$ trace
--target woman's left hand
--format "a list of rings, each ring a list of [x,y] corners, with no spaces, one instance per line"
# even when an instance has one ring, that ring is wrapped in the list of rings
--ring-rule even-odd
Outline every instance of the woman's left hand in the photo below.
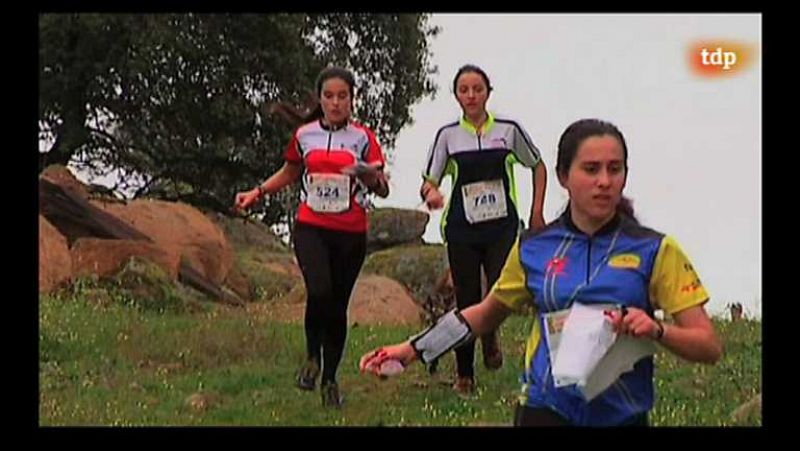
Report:
[[[386,181],[386,177],[380,167],[373,164],[354,164],[354,165],[344,168],[342,172],[356,177],[359,181],[369,188],[374,190],[376,188]]]
[[[648,338],[655,339],[660,328],[656,320],[649,316],[648,313],[641,309],[633,307],[627,307],[625,315],[620,311],[614,311],[609,314],[615,331],[619,334],[623,334],[632,336],[636,338]]]

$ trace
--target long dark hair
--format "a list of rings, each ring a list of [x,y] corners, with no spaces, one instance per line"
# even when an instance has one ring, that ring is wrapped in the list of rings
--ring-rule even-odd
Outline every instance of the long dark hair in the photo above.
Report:
[[[324,82],[332,78],[338,78],[342,80],[348,85],[352,108],[352,103],[354,99],[355,79],[352,72],[343,68],[335,66],[329,66],[321,71],[317,78],[315,85],[317,97],[317,103],[314,109],[303,119],[305,123],[320,119],[324,116],[320,101],[322,89]]]
[[[556,171],[559,176],[566,177],[569,170],[577,154],[578,149],[585,139],[594,136],[611,135],[619,141],[623,150],[623,163],[626,175],[628,171],[628,149],[623,135],[619,129],[612,123],[597,119],[581,119],[568,126],[561,136],[558,145]],[[622,196],[616,207],[617,212],[625,215],[638,222],[634,214],[634,210],[631,199]]]
[[[268,104],[268,113],[276,114],[294,127],[320,119],[324,116],[320,100],[322,88],[325,81],[331,78],[340,78],[348,84],[351,98],[351,106],[354,98],[355,80],[353,74],[349,70],[334,66],[329,66],[321,71],[316,80],[314,92],[309,91],[308,99],[303,106],[299,108],[285,101],[279,101]]]

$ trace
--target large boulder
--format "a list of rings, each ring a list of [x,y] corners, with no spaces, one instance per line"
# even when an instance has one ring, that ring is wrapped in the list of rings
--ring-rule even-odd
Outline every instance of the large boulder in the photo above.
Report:
[[[368,253],[404,244],[423,244],[423,237],[430,216],[425,212],[417,210],[390,208],[381,208],[370,211],[369,216],[369,229],[367,237]]]
[[[207,215],[217,226],[219,226],[228,238],[232,246],[237,253],[244,251],[269,252],[280,253],[291,253],[291,247],[283,243],[279,237],[272,232],[268,226],[261,222],[241,217],[233,217],[224,215],[216,212],[212,212]]]
[[[218,285],[223,283],[234,264],[234,252],[223,231],[202,212],[186,204],[148,199],[130,201],[125,205],[114,202],[91,200],[92,204],[115,216],[149,237],[160,246],[166,248],[175,248],[190,266],[210,281]]]
[[[160,267],[171,280],[177,280],[179,270],[180,256],[175,247],[166,248],[161,247],[154,243],[138,240],[129,240],[86,238],[81,238],[75,241],[70,251],[72,258],[73,272],[76,277],[95,275],[102,277],[108,277],[117,274],[128,262],[133,257],[138,257],[149,261]]]
[[[59,287],[62,284],[71,280],[72,276],[72,264],[69,250],[66,238],[43,216],[39,214],[39,289],[40,293],[48,293]]]
[[[370,324],[397,325],[407,325],[418,326],[423,324],[426,319],[426,314],[417,304],[403,284],[389,278],[376,275],[362,274],[358,279],[354,287],[348,310],[348,324],[352,326]],[[292,322],[302,322],[304,318],[306,296],[303,282],[299,281],[293,290],[280,300],[259,309],[273,319]]]
[[[368,256],[363,267],[363,272],[385,276],[400,282],[409,289],[413,297],[419,305],[424,305],[427,298],[436,292],[449,267],[445,246],[440,244],[426,244],[424,245],[407,245],[399,246],[373,253]]]
[[[349,309],[348,324],[381,324],[404,325],[421,325],[426,318],[425,313],[412,297],[407,289],[400,283],[395,280],[383,276],[373,275],[358,277]]]
[[[109,276],[118,271],[121,264],[132,257],[142,257],[161,267],[169,278],[175,279],[178,273],[182,283],[187,284],[214,298],[240,305],[242,299],[253,299],[254,287],[241,270],[234,273],[235,259],[233,249],[224,231],[203,213],[189,205],[148,199],[125,202],[78,181],[66,167],[52,166],[44,170],[39,181],[40,212],[66,240],[66,248],[72,248],[80,239],[103,239],[99,241],[86,241],[77,249],[73,258],[80,268],[81,275]],[[50,286],[44,280],[47,269],[41,268],[43,286]],[[262,241],[269,241],[269,234]]]

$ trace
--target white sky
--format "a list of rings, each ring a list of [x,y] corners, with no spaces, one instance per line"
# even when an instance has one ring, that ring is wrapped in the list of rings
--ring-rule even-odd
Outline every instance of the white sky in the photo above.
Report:
[[[489,110],[516,118],[527,130],[541,151],[548,170],[548,187],[545,202],[545,221],[555,219],[568,199],[554,175],[557,142],[565,127],[579,118],[596,117],[610,121],[620,128],[628,143],[630,172],[625,194],[633,200],[637,215],[645,225],[674,236],[686,251],[712,296],[708,309],[719,314],[728,302],[742,302],[747,314],[761,316],[761,261],[762,136],[761,121],[761,15],[687,15],[435,14],[431,22],[442,27],[440,35],[432,41],[433,63],[439,66],[437,99],[420,102],[412,111],[416,123],[399,133],[390,170],[393,178],[391,195],[376,205],[415,208],[419,206],[418,190],[427,151],[439,127],[457,118],[460,110],[449,88],[456,70],[465,63],[477,64],[487,72],[494,87],[488,106]],[[734,76],[721,79],[701,79],[690,72],[686,48],[700,39],[747,42],[758,49],[755,64]],[[532,190],[530,171],[517,168],[521,217],[529,217]],[[442,242],[438,229],[441,213],[433,214],[424,238],[429,242]]]

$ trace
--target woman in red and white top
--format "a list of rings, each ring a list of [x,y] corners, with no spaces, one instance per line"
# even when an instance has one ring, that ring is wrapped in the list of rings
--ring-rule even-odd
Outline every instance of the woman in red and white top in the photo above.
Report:
[[[349,70],[330,66],[320,73],[315,86],[320,104],[303,125],[296,130],[285,152],[285,163],[282,168],[253,190],[237,193],[236,208],[246,209],[266,194],[272,194],[300,178],[302,182],[301,199],[293,236],[295,253],[304,277],[307,293],[305,320],[307,360],[298,373],[297,384],[301,389],[314,390],[321,369],[321,392],[324,405],[338,407],[342,401],[336,380],[336,372],[344,350],[347,332],[347,309],[350,296],[366,254],[366,235],[368,224],[366,209],[371,192],[385,198],[390,191],[383,170],[386,159],[373,131],[352,120],[355,79]]]

